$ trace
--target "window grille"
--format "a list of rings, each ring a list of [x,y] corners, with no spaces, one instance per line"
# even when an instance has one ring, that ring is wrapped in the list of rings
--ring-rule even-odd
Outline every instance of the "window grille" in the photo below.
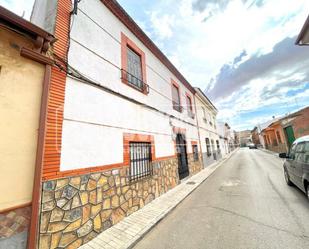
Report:
[[[151,160],[151,143],[143,142],[131,142],[129,143],[130,151],[130,181],[135,181],[148,176],[152,175],[153,172]]]
[[[210,142],[209,138],[206,138],[206,146],[207,156],[210,156],[211,155]]]

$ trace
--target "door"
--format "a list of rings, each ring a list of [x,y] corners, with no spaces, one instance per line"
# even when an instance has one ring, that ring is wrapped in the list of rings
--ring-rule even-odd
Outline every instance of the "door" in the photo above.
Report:
[[[292,126],[287,126],[289,127],[284,128],[287,139],[288,144],[289,148],[293,143],[295,140],[294,132]]]
[[[186,141],[183,134],[177,134],[176,139],[176,146],[178,161],[178,166],[179,178],[182,179],[189,175],[188,163],[187,156],[186,145]]]
[[[288,172],[288,174],[292,182],[293,180],[294,184],[296,182],[295,171],[295,162],[296,152],[296,148],[297,144],[295,142],[291,147],[289,151],[289,156],[286,161],[286,168]]]
[[[211,143],[213,155],[213,159],[216,160],[217,160],[216,150],[215,149],[214,140],[211,140]]]

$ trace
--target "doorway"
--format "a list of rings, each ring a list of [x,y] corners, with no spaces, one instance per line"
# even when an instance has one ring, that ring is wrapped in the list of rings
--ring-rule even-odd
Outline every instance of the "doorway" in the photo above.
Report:
[[[295,140],[294,132],[292,126],[289,126],[284,128],[287,140],[288,145],[289,149],[290,147],[293,143]]]
[[[176,137],[176,150],[178,161],[178,168],[179,176],[180,180],[188,176],[189,174],[188,161],[187,156],[186,143],[185,136],[182,134],[177,134]]]

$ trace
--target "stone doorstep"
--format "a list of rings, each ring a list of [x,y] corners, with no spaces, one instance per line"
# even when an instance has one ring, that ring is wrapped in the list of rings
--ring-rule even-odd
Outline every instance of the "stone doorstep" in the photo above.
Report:
[[[82,249],[107,249],[111,248],[116,249],[121,249],[132,248],[155,226],[177,206],[193,191],[203,182],[219,167],[237,151],[236,149],[225,157],[214,163],[191,177],[186,179],[178,185],[163,195],[157,198],[143,208],[130,215],[131,216],[125,218],[117,224],[106,230],[97,236],[97,237],[80,247]],[[192,185],[187,183],[187,182],[196,182]]]

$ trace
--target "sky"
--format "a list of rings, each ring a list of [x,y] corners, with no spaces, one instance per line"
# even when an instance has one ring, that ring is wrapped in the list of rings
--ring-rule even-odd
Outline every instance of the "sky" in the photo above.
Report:
[[[297,36],[308,15],[309,5],[309,0],[159,0],[153,1],[145,0],[117,0],[123,7],[193,86],[201,88],[216,106],[219,111],[218,120],[229,123],[235,130],[252,129],[256,124],[266,122],[274,116],[278,117],[309,105],[309,47],[299,47],[294,44]],[[0,0],[0,4],[20,15],[25,11],[25,18],[29,19],[32,8],[33,0]]]

